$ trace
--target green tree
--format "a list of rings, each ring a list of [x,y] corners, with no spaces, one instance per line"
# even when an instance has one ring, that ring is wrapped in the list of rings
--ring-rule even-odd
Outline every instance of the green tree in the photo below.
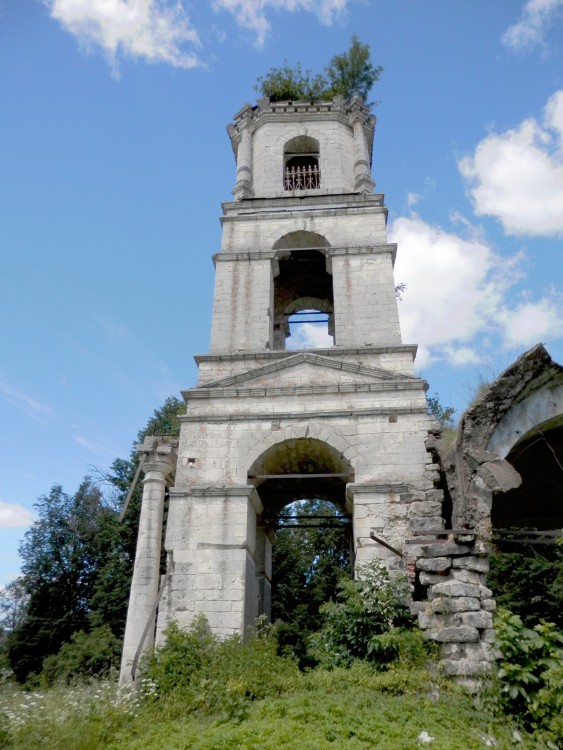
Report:
[[[440,401],[438,394],[434,394],[434,396],[426,396],[428,411],[440,424],[442,428],[451,429],[453,428],[453,416],[456,410],[452,407],[443,407]]]
[[[333,56],[324,72],[313,75],[310,70],[303,70],[299,62],[293,68],[286,63],[281,68],[273,68],[264,76],[257,79],[254,89],[272,101],[285,100],[329,100],[338,95],[348,99],[357,94],[367,102],[367,98],[373,86],[383,72],[380,66],[374,66],[371,61],[369,45],[361,43],[355,34],[351,40],[349,49],[343,54]]]
[[[366,103],[370,91],[379,78],[383,70],[381,66],[374,66],[371,61],[369,45],[361,43],[356,35],[352,35],[350,47],[346,53],[333,56],[326,70],[331,96],[340,95],[347,99],[357,93]]]
[[[39,673],[44,657],[58,651],[61,645],[69,639],[74,632],[88,627],[89,602],[93,591],[95,577],[105,551],[101,548],[97,533],[100,517],[110,511],[102,505],[100,490],[87,477],[74,495],[69,495],[59,486],[54,486],[48,495],[41,497],[35,505],[38,519],[26,534],[20,549],[23,576],[22,584],[29,598],[24,616],[8,637],[7,652],[11,666],[18,680],[24,682],[31,673]]]
[[[123,522],[119,522],[119,516],[138,464],[138,454],[133,446],[130,460],[116,459],[103,482],[94,482],[87,476],[74,495],[66,494],[60,486],[55,486],[36,503],[38,519],[26,534],[20,549],[23,576],[18,581],[18,591],[24,595],[23,607],[18,608],[18,621],[9,634],[6,645],[9,662],[18,680],[24,683],[31,674],[40,673],[44,659],[71,641],[73,635],[82,631],[85,638],[93,628],[108,627],[113,638],[121,638],[123,633],[136,544],[141,497],[141,484],[136,487]],[[147,434],[179,434],[179,414],[183,405],[178,399],[169,398],[161,408],[156,410],[144,429],[139,432],[136,443],[141,442]],[[80,639],[73,649],[81,653],[86,647]],[[61,657],[63,663],[73,662],[66,651]],[[8,599],[5,606],[12,606]]]
[[[351,542],[349,524],[334,527],[334,519],[342,518],[343,514],[330,502],[318,499],[300,501],[287,506],[278,517],[285,525],[277,531],[273,547],[272,562],[273,573],[272,590],[272,619],[277,625],[280,647],[289,649],[296,655],[302,666],[309,664],[307,653],[307,642],[310,633],[316,631],[322,623],[320,608],[330,597],[335,597],[339,582],[343,575],[351,576],[350,548]],[[289,519],[296,515],[300,516],[299,523],[306,527],[293,528]],[[314,518],[316,516],[329,516],[326,520]]]

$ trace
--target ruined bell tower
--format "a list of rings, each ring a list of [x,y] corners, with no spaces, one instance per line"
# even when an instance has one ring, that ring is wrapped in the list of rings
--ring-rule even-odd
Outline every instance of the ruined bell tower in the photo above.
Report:
[[[404,564],[399,554],[414,530],[443,527],[440,491],[434,489],[433,466],[424,445],[432,421],[427,412],[424,382],[412,371],[416,347],[401,341],[393,272],[396,246],[387,242],[387,213],[382,194],[375,193],[370,168],[375,119],[358,96],[349,101],[262,101],[256,106],[245,105],[228,129],[236,160],[235,199],[223,205],[221,249],[214,257],[216,273],[209,354],[195,356],[200,370],[197,386],[183,393],[187,405],[178,445],[143,446],[151,467],[162,464],[158,477],[151,473],[153,499],[170,485],[165,545],[170,565],[158,605],[157,640],[172,620],[184,627],[201,612],[217,634],[242,633],[270,608],[272,519],[288,504],[298,499],[325,498],[351,517],[355,564],[379,557],[395,568]],[[124,665],[130,664],[138,646],[143,622],[152,616],[159,574],[152,572],[151,594],[136,563],[124,650]],[[292,321],[310,319],[311,310],[325,325],[334,345],[323,348],[291,349]],[[148,540],[153,568],[160,558],[159,514],[155,510],[152,537]],[[143,641],[149,646],[153,637],[150,631]]]

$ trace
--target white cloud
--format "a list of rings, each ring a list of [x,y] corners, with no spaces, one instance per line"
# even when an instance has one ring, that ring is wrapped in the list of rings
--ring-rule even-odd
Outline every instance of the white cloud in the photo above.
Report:
[[[13,387],[6,382],[0,381],[0,392],[8,403],[22,411],[32,418],[40,420],[53,414],[53,409],[46,405],[39,403],[27,394],[19,389]]]
[[[22,527],[29,526],[34,520],[33,515],[29,510],[18,504],[7,503],[0,499],[0,528],[15,527]]]
[[[551,298],[545,298],[537,302],[530,302],[524,301],[512,310],[506,310],[501,313],[504,325],[505,339],[509,345],[524,345],[528,346],[547,339],[554,338],[561,335],[561,324],[563,305],[553,294]]]
[[[399,309],[403,341],[418,343],[417,366],[423,368],[443,359],[456,367],[482,362],[485,358],[483,339],[488,336],[495,346],[510,347],[527,346],[538,341],[563,335],[559,322],[563,316],[563,300],[551,289],[540,299],[521,298],[516,302],[509,300],[508,294],[516,281],[521,280],[519,265],[523,257],[499,258],[484,240],[471,236],[467,239],[436,226],[429,225],[417,216],[397,218],[391,229],[391,241],[399,243],[395,273],[396,280],[407,285]]]
[[[502,36],[502,42],[507,46],[517,51],[529,49],[537,45],[543,45],[544,35],[553,21],[557,12],[563,5],[563,0],[528,0],[522,9],[521,18],[517,23],[510,26]]]
[[[525,120],[517,128],[501,134],[492,133],[478,144],[473,155],[465,157],[458,162],[460,172],[470,185],[470,191],[477,214],[494,216],[501,221],[506,233],[539,236],[555,236],[563,233],[563,90],[559,90],[549,100],[545,109],[543,125],[532,118]]]
[[[256,34],[256,43],[260,48],[264,43],[271,26],[267,16],[268,10],[290,12],[305,11],[314,12],[322,23],[329,26],[345,11],[348,0],[214,0],[213,6],[215,10],[227,10],[233,14],[237,23],[241,26],[250,30]]]
[[[201,64],[193,50],[187,51],[184,45],[199,46],[199,38],[197,32],[191,25],[180,2],[174,3],[163,0],[44,0],[52,15],[68,31],[77,37],[85,48],[99,46],[106,54],[115,68],[117,61],[117,55],[121,53],[129,57],[143,59],[152,62],[164,62],[176,67],[192,68]]]
[[[292,325],[292,334],[286,342],[286,348],[292,350],[301,349],[328,348],[333,346],[333,337],[328,334],[326,325],[317,325],[309,323],[298,324]]]
[[[103,446],[80,435],[74,435],[74,441],[92,453],[98,456],[102,457],[110,455],[114,455],[114,453],[107,448]]]

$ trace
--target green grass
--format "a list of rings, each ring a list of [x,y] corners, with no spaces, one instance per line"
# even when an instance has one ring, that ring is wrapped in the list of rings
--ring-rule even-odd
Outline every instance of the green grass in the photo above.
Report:
[[[26,693],[6,687],[0,698],[0,747],[12,750],[34,750],[39,747],[54,750],[160,750],[275,750],[287,748],[306,750],[373,748],[380,750],[403,750],[428,747],[432,750],[475,750],[493,746],[502,750],[545,748],[544,744],[523,733],[521,742],[514,741],[515,724],[489,715],[476,701],[451,684],[420,669],[400,669],[378,674],[363,664],[351,668],[292,675],[283,694],[272,695],[259,700],[237,697],[237,684],[232,685],[233,700],[209,715],[204,706],[197,710],[186,710],[180,692],[155,701],[142,703],[138,696],[120,694],[112,683],[94,683],[86,687],[52,689],[35,693]],[[434,739],[428,744],[419,739],[423,731]]]

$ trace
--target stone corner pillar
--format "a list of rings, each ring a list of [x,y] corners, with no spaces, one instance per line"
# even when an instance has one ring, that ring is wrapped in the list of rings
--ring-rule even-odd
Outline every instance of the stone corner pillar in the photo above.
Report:
[[[137,449],[141,457],[144,474],[142,500],[134,567],[129,600],[120,675],[120,682],[124,684],[134,682],[139,658],[154,645],[154,626],[160,578],[160,567],[164,502],[167,479],[174,475],[177,460],[176,451],[177,441],[165,438],[148,437]]]
[[[354,186],[354,190],[361,193],[372,193],[375,187],[375,183],[371,175],[370,162],[370,158],[364,126],[367,120],[366,111],[362,101],[360,97],[354,97],[349,108],[349,122],[353,129],[354,141],[354,171],[355,177]]]
[[[251,129],[252,117],[252,109],[250,105],[246,105],[241,112],[237,124],[233,129],[231,135],[233,146],[237,146],[236,150],[237,162],[237,181],[233,189],[232,193],[236,201],[244,199],[250,199],[254,197],[252,163],[252,133]]]

